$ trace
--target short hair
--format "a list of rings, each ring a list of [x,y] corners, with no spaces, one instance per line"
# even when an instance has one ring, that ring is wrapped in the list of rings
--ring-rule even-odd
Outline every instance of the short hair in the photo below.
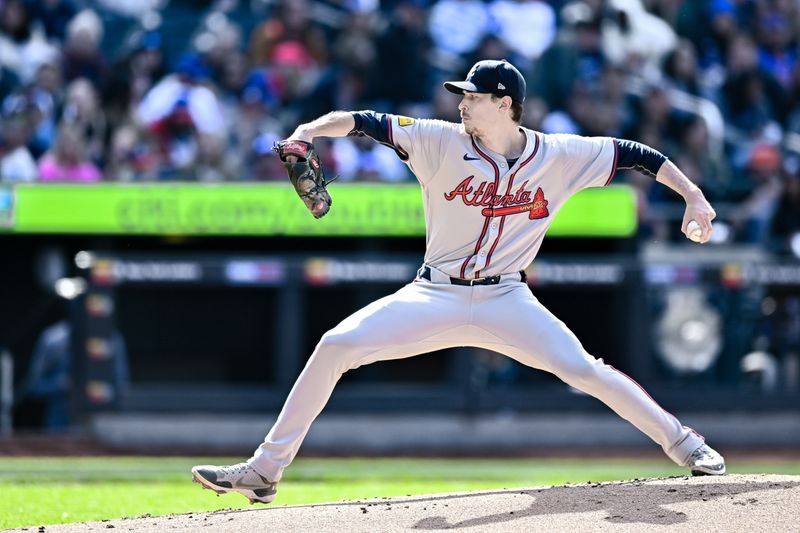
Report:
[[[521,124],[522,117],[523,113],[523,104],[519,102],[513,100],[510,108],[511,112],[511,120],[517,124]],[[491,94],[492,101],[496,101],[500,99],[506,95],[500,96],[501,95]]]
[[[521,124],[523,112],[523,104],[519,102],[512,101],[511,110],[511,119],[517,124]]]

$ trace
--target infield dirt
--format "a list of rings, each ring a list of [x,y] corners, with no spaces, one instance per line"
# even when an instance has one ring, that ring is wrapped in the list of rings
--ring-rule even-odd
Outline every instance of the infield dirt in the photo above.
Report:
[[[245,510],[111,520],[101,522],[21,528],[16,531],[77,532],[107,530],[168,532],[197,531],[344,532],[385,532],[450,530],[476,532],[631,531],[663,530],[667,525],[670,532],[719,532],[798,531],[800,527],[800,476],[768,475],[729,475],[721,477],[679,477],[534,488],[512,489],[351,501],[299,506],[261,506]]]

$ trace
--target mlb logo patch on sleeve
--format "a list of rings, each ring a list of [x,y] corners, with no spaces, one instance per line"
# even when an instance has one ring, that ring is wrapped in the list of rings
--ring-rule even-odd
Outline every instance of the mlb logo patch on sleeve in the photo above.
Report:
[[[398,116],[398,125],[402,127],[411,125],[415,123],[415,119],[403,116]]]

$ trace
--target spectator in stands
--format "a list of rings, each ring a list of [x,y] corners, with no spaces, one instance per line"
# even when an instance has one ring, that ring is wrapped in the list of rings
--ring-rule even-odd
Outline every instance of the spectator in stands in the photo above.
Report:
[[[777,11],[769,11],[761,14],[758,19],[758,40],[760,44],[758,54],[759,64],[762,70],[769,73],[771,77],[778,81],[784,89],[788,90],[792,83],[795,68],[799,62],[796,49],[797,42],[793,43],[794,37],[791,33],[790,21],[784,15]]]
[[[276,80],[269,69],[261,67],[250,72],[236,101],[230,102],[226,117],[228,121],[229,147],[225,155],[225,165],[233,175],[237,175],[235,169],[241,167],[241,178],[261,180],[267,179],[263,172],[269,168],[283,171],[283,166],[260,165],[262,157],[272,154],[271,148],[266,152],[261,151],[261,141],[257,141],[257,137],[282,139],[283,126],[277,116],[279,109],[279,90],[275,85]],[[258,170],[249,169],[254,165],[258,166]]]
[[[88,183],[101,181],[102,175],[99,169],[87,155],[87,148],[85,140],[80,131],[68,124],[64,123],[59,127],[56,142],[52,150],[44,155],[39,162],[39,179],[43,182],[55,182],[55,181]]]
[[[23,84],[30,82],[34,77],[39,65],[45,62],[53,60],[58,54],[57,49],[46,42],[44,34],[40,31],[34,30],[26,3],[21,0],[8,0],[0,4],[0,64],[12,71]]]
[[[57,104],[52,94],[45,89],[50,82],[43,80],[47,77],[44,71],[50,69],[45,65],[41,68],[43,76],[41,86],[38,80],[33,84],[27,86],[10,95],[3,100],[3,105],[7,113],[17,114],[19,119],[24,123],[24,128],[27,148],[35,159],[42,155],[53,144],[55,137],[55,125],[57,118],[55,114],[55,108]]]
[[[484,36],[491,29],[491,18],[486,4],[480,0],[440,0],[432,5],[429,14],[428,28],[436,50],[444,56],[438,60],[442,65],[444,70],[459,70],[467,57],[477,48]]]
[[[723,202],[729,200],[730,188],[730,171],[721,153],[715,153],[710,144],[709,133],[704,119],[699,116],[691,116],[684,121],[678,149],[676,152],[675,163],[681,167],[693,180],[702,189],[709,200],[715,202]]]
[[[681,39],[673,50],[665,57],[662,69],[665,76],[665,81],[673,88],[695,96],[701,96],[701,90],[697,60],[694,47],[691,42],[685,39]]]
[[[33,36],[28,8],[22,0],[7,0],[0,5],[0,61],[20,78],[26,49],[31,43]]]
[[[69,22],[63,52],[63,72],[64,78],[67,82],[80,78],[88,79],[96,89],[103,87],[107,74],[107,62],[100,47],[103,37],[104,29],[102,21],[95,11],[87,9],[80,12]]]
[[[40,23],[43,27],[47,39],[58,42],[64,42],[66,35],[66,29],[70,20],[77,14],[78,10],[73,0],[40,0],[38,1],[28,2],[27,6],[30,11],[30,16],[32,20]]]
[[[624,114],[622,109],[623,97],[620,93],[617,68],[606,65],[599,83],[592,88],[587,85],[575,84],[566,106],[566,113],[556,110],[545,117],[542,124],[544,131],[549,132],[572,133],[593,136],[601,135],[621,136]]]
[[[188,101],[183,98],[175,101],[167,114],[149,125],[150,131],[157,140],[159,149],[159,157],[163,163],[160,173],[162,179],[177,179],[192,180],[196,178],[193,173],[199,150],[199,132],[196,123],[191,114]],[[147,98],[143,103],[147,103]]]
[[[149,31],[144,34],[138,48],[134,51],[130,64],[132,92],[132,101],[137,103],[141,101],[148,90],[152,87],[167,74],[167,58],[163,46],[163,37],[161,33],[156,31]]]
[[[727,75],[732,76],[746,72],[758,71],[758,51],[756,43],[750,35],[743,33],[733,35],[727,48],[727,54],[724,59],[724,64]]]
[[[648,86],[641,98],[637,101],[635,107],[636,117],[632,122],[631,127],[626,134],[627,138],[637,139],[641,142],[653,143],[649,145],[668,155],[676,153],[676,146],[679,135],[679,121],[674,112],[666,88],[657,82]]]
[[[237,52],[228,56],[219,73],[219,78],[216,84],[220,93],[220,100],[225,103],[231,106],[236,106],[250,74],[247,59],[243,52]]]
[[[202,36],[207,38],[203,43],[203,57],[209,71],[209,76],[215,86],[221,90],[223,94],[227,93],[238,95],[247,73],[247,60],[244,50],[244,42],[241,28],[229,20],[222,14],[218,14],[215,23]]]
[[[609,0],[610,16],[606,18],[602,26],[603,46],[606,56],[612,63],[623,66],[651,80],[659,79],[659,68],[664,57],[675,47],[677,40],[674,30],[663,20],[647,12],[644,8],[640,0]]]
[[[266,113],[280,104],[281,98],[281,89],[279,81],[272,71],[269,68],[259,67],[250,71],[247,75],[239,97],[239,104],[245,109],[249,111],[254,111],[260,115]]]
[[[166,165],[163,172],[163,177],[173,179],[181,176],[187,179],[193,179],[192,172],[203,143],[207,153],[215,151],[209,147],[218,140],[206,142],[200,138],[208,136],[223,139],[226,134],[224,116],[218,99],[214,92],[203,83],[208,74],[202,59],[196,55],[190,54],[183,57],[178,65],[176,74],[167,76],[149,91],[139,105],[136,112],[138,120],[158,138],[163,161]]]
[[[767,81],[756,71],[745,71],[732,76],[727,80],[723,88],[724,100],[724,110],[729,121],[729,138],[732,142],[732,160],[735,167],[743,168],[747,161],[753,144],[761,141],[775,142],[780,133],[780,129],[776,120],[777,116],[772,102],[767,95]]]
[[[379,35],[376,43],[379,66],[391,66],[391,68],[382,68],[376,80],[376,99],[387,102],[390,108],[402,110],[405,104],[427,102],[431,94],[443,92],[430,90],[432,85],[429,65],[428,61],[421,59],[428,57],[431,44],[431,39],[427,33],[425,12],[418,2],[403,0],[396,4],[389,18],[387,28]]]
[[[13,95],[4,99],[2,107],[2,123],[0,129],[0,167],[0,182],[10,183],[30,182],[36,180],[38,175],[36,163],[29,150],[27,144],[30,138],[31,122],[28,105],[26,99],[18,95]]]
[[[492,34],[487,34],[481,41],[478,47],[470,58],[470,61],[476,62],[483,59],[504,60],[515,55],[508,47],[503,40]],[[462,71],[465,77],[468,72],[465,67]]]
[[[493,0],[489,6],[489,12],[493,22],[497,28],[496,34],[514,54],[509,60],[513,59],[515,64],[520,65],[524,72],[529,72],[532,68],[533,63],[552,43],[556,34],[556,19],[554,9],[547,3],[540,0]]]
[[[715,78],[724,65],[730,53],[729,49],[735,38],[742,34],[740,27],[740,19],[745,18],[740,10],[744,10],[743,4],[729,0],[709,0],[707,7],[707,13],[700,13],[700,18],[698,22],[700,26],[699,32],[700,38],[696,44],[700,55],[700,63],[706,71],[714,72]]]
[[[626,71],[618,66],[608,64],[603,68],[596,98],[599,108],[598,113],[603,116],[603,127],[596,127],[597,131],[605,131],[608,136],[621,137],[624,130],[629,128],[630,124],[634,119],[626,89]]]
[[[377,51],[372,33],[371,15],[367,13],[353,15],[348,26],[339,36],[333,44],[333,56],[335,60],[323,70],[315,87],[301,103],[300,121],[306,121],[325,113],[339,109],[355,109],[364,108],[372,88],[373,74],[376,65]]]
[[[751,152],[747,170],[749,185],[746,197],[741,201],[730,217],[737,234],[737,240],[741,242],[756,243],[766,243],[769,229],[778,207],[783,190],[782,167],[782,157],[779,150],[775,147],[767,144],[757,144]]]
[[[221,158],[217,165],[224,175],[243,179],[243,167],[248,149],[259,130],[259,126],[265,115],[265,107],[254,103],[260,98],[247,84],[266,69],[250,72],[247,56],[244,52],[242,32],[241,28],[223,15],[216,14],[218,21],[213,24],[216,29],[208,32],[209,50],[203,55],[211,70],[215,88],[225,121],[224,129],[227,134],[220,138]],[[248,92],[247,104],[242,96]],[[210,178],[211,174],[206,173],[206,177]]]
[[[117,128],[123,128],[136,122],[135,111],[139,104],[147,93],[158,81],[166,76],[167,72],[166,62],[161,34],[153,30],[142,35],[141,41],[132,51],[124,56],[110,67],[108,81],[102,92],[102,105],[109,123]]]
[[[675,30],[677,34],[688,40],[692,43],[694,49],[698,54],[698,64],[702,70],[706,65],[703,61],[704,45],[704,41],[710,38],[710,22],[712,19],[710,12],[710,8],[711,0],[705,0],[694,2],[672,2],[675,6],[674,15],[675,18],[671,20],[665,18]]]
[[[293,41],[279,44],[274,48],[270,63],[270,73],[274,80],[281,102],[288,108],[294,108],[295,113],[304,111],[302,100],[307,98],[310,93],[321,83],[320,78],[324,73],[307,49],[299,43]],[[333,64],[327,65],[329,73],[340,70],[341,65]],[[316,103],[310,100],[309,103],[313,105]]]
[[[54,144],[58,119],[57,114],[63,104],[63,88],[61,82],[60,70],[57,62],[43,64],[39,67],[34,82],[26,88],[25,93],[28,99],[32,102],[36,109],[36,121],[32,126],[32,134],[28,145],[34,157],[38,158]]]
[[[109,180],[126,182],[133,181],[154,181],[158,179],[161,163],[157,146],[153,138],[143,132],[131,122],[116,129],[113,133],[105,170],[105,174]]]
[[[61,118],[61,122],[68,125],[81,135],[86,149],[86,156],[95,163],[102,164],[107,133],[108,123],[96,89],[86,78],[77,78],[68,84],[65,90],[65,96]]]
[[[320,26],[310,18],[311,8],[308,0],[281,0],[274,12],[274,16],[268,19],[254,29],[251,35],[249,49],[251,65],[265,65],[274,59],[277,47],[282,44],[293,43],[302,48],[310,57],[313,63],[324,66],[328,61],[327,41],[324,33]]]
[[[600,82],[602,72],[607,60],[601,44],[600,18],[587,7],[583,6],[587,8],[568,11],[567,25],[559,32],[556,42],[546,50],[538,62],[530,84],[532,92],[543,97],[552,111],[565,111],[576,86],[581,90],[591,91],[596,89]]]

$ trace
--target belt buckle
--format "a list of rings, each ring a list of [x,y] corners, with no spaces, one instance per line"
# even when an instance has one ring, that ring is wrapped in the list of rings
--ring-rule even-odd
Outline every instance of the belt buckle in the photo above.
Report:
[[[470,284],[468,285],[473,286],[477,283],[481,283],[483,282],[488,278],[484,277],[479,277],[481,278],[477,278],[471,279],[469,280]]]

